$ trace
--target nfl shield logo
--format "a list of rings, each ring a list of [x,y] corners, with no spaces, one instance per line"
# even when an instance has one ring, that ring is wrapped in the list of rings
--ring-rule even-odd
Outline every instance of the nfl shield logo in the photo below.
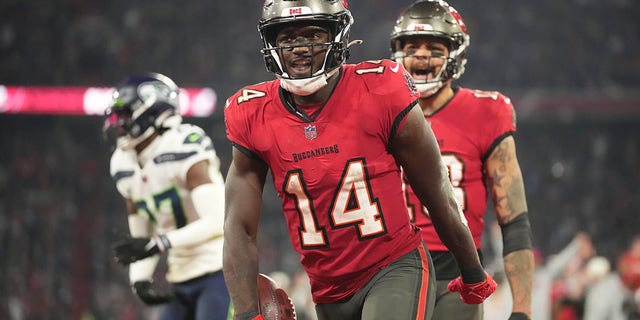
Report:
[[[305,136],[306,139],[311,140],[315,139],[317,136],[316,126],[314,125],[309,125],[304,128]]]

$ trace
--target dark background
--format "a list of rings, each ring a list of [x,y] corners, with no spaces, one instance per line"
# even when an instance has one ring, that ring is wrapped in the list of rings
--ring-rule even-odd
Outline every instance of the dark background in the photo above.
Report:
[[[535,244],[545,256],[556,253],[580,230],[590,233],[598,252],[613,262],[639,230],[640,134],[640,2],[631,0],[592,1],[584,0],[520,2],[459,0],[450,3],[458,9],[467,24],[471,37],[466,74],[455,84],[483,90],[497,90],[512,97],[520,120],[516,140],[526,186]],[[137,319],[149,316],[128,289],[126,270],[113,263],[108,245],[127,230],[124,207],[107,172],[110,147],[101,139],[102,118],[85,116],[35,116],[0,114],[0,319]],[[244,85],[274,78],[264,69],[256,27],[262,1],[159,1],[5,0],[0,3],[0,85],[83,86],[113,86],[130,74],[153,71],[169,75],[182,87],[208,86],[217,91],[220,106],[211,117],[184,119],[203,127],[212,137],[226,173],[231,147],[224,135],[221,107],[228,96]],[[355,20],[350,39],[364,39],[364,44],[353,48],[350,62],[389,57],[389,35],[397,14],[411,1],[352,0],[350,4]],[[261,271],[297,272],[297,256],[292,254],[273,188],[268,185],[261,234]]]

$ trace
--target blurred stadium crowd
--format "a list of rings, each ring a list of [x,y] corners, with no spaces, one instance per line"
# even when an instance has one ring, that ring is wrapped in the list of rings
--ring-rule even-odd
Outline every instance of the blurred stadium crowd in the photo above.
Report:
[[[112,84],[130,73],[153,70],[167,74],[183,86],[211,85],[224,97],[234,92],[240,85],[270,78],[258,53],[260,42],[256,28],[262,2],[251,0],[221,1],[191,0],[188,5],[178,1],[123,1],[34,0],[30,1],[6,0],[0,6],[0,82],[16,85],[97,85]],[[461,82],[470,86],[523,88],[540,86],[558,89],[586,89],[600,91],[640,85],[640,29],[636,18],[640,4],[632,0],[597,1],[593,0],[539,1],[532,3],[515,3],[505,0],[485,2],[460,0],[451,2],[463,16],[471,37],[467,70]],[[389,35],[396,17],[411,1],[352,0],[350,4],[355,20],[351,38],[364,40],[364,45],[353,47],[351,61],[389,57]]]
[[[528,103],[525,98],[531,91],[573,96],[587,92],[598,97],[599,105],[587,115],[580,115],[580,105],[572,107],[571,114],[549,111],[543,115],[522,111],[516,140],[526,186],[535,243],[542,262],[556,256],[581,234],[592,246],[585,254],[575,251],[555,277],[548,293],[557,319],[582,319],[590,281],[576,287],[577,276],[588,271],[591,257],[603,257],[610,265],[605,274],[617,275],[619,258],[630,248],[634,237],[640,233],[640,198],[638,186],[640,179],[640,38],[640,2],[632,0],[589,1],[585,0],[523,2],[460,0],[452,2],[464,17],[472,37],[467,70],[460,83],[473,88],[498,90],[514,98],[515,108]],[[102,120],[96,117],[0,115],[0,319],[153,319],[154,311],[143,306],[130,291],[125,270],[113,262],[109,245],[127,231],[124,208],[107,173],[110,148],[101,137]],[[155,71],[170,75],[180,86],[209,86],[216,90],[221,100],[243,85],[270,79],[258,52],[260,43],[256,28],[261,2],[244,0],[226,1],[135,1],[7,0],[0,3],[0,84],[61,86],[112,85],[131,73]],[[263,217],[261,270],[266,273],[278,272],[281,283],[289,282],[301,319],[313,318],[305,313],[305,281],[288,241],[275,192],[269,190]],[[388,57],[388,37],[396,15],[411,1],[351,0],[351,6],[356,20],[351,38],[366,40],[363,45],[354,47],[351,61]],[[208,130],[226,171],[230,158],[230,146],[225,138],[221,109],[210,118],[186,119]],[[625,100],[629,111],[618,115],[606,101],[631,93],[634,98]],[[501,256],[490,238],[486,240],[486,266]],[[487,227],[493,226],[489,213]]]

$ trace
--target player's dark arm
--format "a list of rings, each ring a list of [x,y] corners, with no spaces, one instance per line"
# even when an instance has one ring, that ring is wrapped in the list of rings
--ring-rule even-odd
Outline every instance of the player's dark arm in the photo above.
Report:
[[[485,163],[487,181],[498,222],[502,230],[504,269],[510,285],[513,299],[513,313],[524,313],[530,317],[531,311],[531,296],[534,268],[534,262],[531,239],[531,233],[527,211],[528,212],[522,175],[516,153],[516,148],[514,138],[510,136],[502,140],[491,153]]]
[[[186,180],[187,188],[191,191],[199,186],[211,183],[213,183],[209,174],[209,160],[202,160],[197,162],[191,166],[187,172]]]
[[[425,204],[438,234],[443,242],[456,258],[461,270],[477,270],[480,266],[479,258],[469,229],[462,221],[457,202],[454,197],[453,190],[449,179],[447,170],[442,161],[439,148],[433,132],[427,124],[419,107],[414,107],[406,117],[405,123],[391,143],[391,149],[394,156],[403,168],[411,186],[423,204]],[[469,283],[485,280],[480,279]]]
[[[225,184],[226,201],[225,212],[223,262],[223,270],[224,276],[236,314],[245,314],[252,311],[257,315],[258,308],[257,295],[258,251],[256,243],[257,237],[263,189],[268,168],[262,160],[249,157],[234,147],[232,152],[233,158],[227,176]]]

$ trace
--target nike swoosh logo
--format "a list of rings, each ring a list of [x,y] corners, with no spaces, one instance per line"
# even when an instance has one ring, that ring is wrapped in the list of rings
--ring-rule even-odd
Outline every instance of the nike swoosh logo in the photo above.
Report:
[[[394,67],[389,67],[390,70],[395,73],[399,70],[400,63],[398,62],[396,62],[396,66]]]

